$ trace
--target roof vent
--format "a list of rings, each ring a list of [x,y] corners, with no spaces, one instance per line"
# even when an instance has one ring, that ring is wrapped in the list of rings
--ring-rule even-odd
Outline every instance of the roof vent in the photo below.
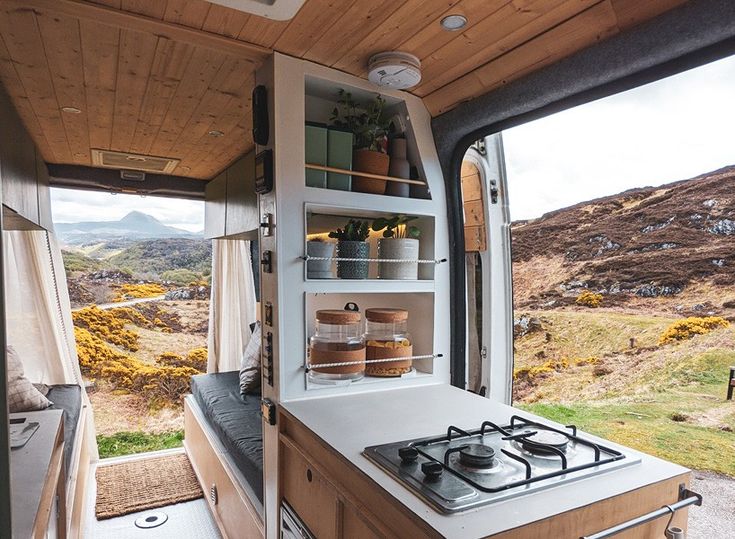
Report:
[[[108,150],[92,149],[92,163],[97,166],[109,168],[139,170],[147,172],[168,174],[173,172],[181,160],[172,158],[150,156],[112,151]]]
[[[288,20],[294,17],[306,0],[208,0],[209,2],[267,18],[275,20]]]
[[[390,51],[376,54],[371,57],[368,62],[369,80],[375,84],[396,89],[407,89],[415,86],[421,81],[421,67],[420,60],[415,56],[408,53],[396,51]]]

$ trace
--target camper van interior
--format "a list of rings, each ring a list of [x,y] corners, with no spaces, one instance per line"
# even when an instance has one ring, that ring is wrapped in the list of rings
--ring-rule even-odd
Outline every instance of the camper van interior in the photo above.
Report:
[[[0,173],[2,204],[2,352],[0,375],[0,537],[84,537],[375,538],[379,537],[618,538],[685,538],[689,509],[703,502],[689,487],[689,469],[512,407],[513,337],[509,218],[501,130],[706,63],[735,53],[735,3],[724,0],[0,0]],[[77,359],[68,290],[50,213],[50,186],[205,200],[207,238],[226,239],[214,259],[208,374],[192,376],[185,405],[185,449],[116,460],[128,467],[111,481],[134,492],[101,500],[96,484],[111,464],[97,460],[94,419]],[[141,503],[163,465],[157,459],[192,469],[193,485],[177,479],[165,486],[164,504]],[[465,254],[482,252],[486,272],[468,280]],[[475,304],[475,286],[482,287],[482,306]],[[474,323],[478,307],[484,313],[481,328]]]

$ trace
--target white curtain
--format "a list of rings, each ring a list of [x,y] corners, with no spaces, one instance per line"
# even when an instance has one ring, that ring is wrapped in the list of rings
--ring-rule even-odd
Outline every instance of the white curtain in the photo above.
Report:
[[[211,295],[209,329],[208,358],[208,373],[239,370],[242,354],[250,339],[250,325],[256,321],[256,299],[250,253],[250,241],[222,239],[213,241]]]
[[[15,348],[23,363],[25,374],[32,382],[46,384],[76,384],[82,387],[83,402],[87,407],[89,421],[86,430],[87,442],[94,459],[97,454],[92,410],[87,397],[77,358],[70,302],[60,248],[53,234],[45,231],[16,231],[3,231],[3,253],[5,280],[7,343]]]

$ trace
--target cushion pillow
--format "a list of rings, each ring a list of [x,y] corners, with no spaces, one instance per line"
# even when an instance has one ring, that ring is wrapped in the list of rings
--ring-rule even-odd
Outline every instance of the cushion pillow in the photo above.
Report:
[[[52,405],[52,402],[47,399],[24,375],[23,365],[17,353],[11,345],[6,348],[7,364],[8,396],[9,409],[11,413],[42,410]]]
[[[261,378],[261,327],[260,322],[256,322],[249,341],[243,353],[239,377],[240,377],[240,392],[244,395],[248,392],[256,389],[260,386]]]

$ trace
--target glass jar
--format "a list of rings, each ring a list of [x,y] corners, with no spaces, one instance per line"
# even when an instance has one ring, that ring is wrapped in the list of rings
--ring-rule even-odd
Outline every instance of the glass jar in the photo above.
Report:
[[[403,309],[374,308],[365,310],[366,324],[365,338],[366,344],[366,359],[410,358],[413,354],[412,340],[407,330],[408,311]],[[366,374],[371,376],[386,377],[400,376],[409,373],[412,369],[412,359],[402,359],[400,360],[366,364]]]
[[[309,374],[310,379],[315,382],[335,380],[358,380],[364,376],[366,351],[361,329],[361,316],[359,312],[344,310],[319,310],[316,314],[315,334],[309,339],[309,363],[311,367]],[[319,367],[319,364],[338,363],[343,362],[359,362],[355,364],[335,367]]]

